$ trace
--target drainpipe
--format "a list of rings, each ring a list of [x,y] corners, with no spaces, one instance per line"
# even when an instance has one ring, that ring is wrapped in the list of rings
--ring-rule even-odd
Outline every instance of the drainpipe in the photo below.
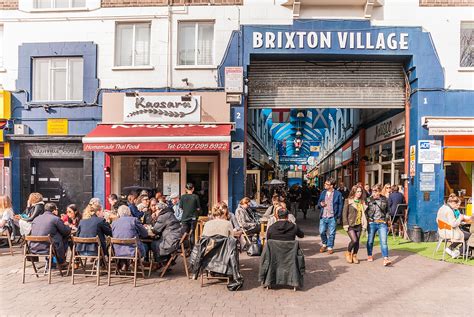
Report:
[[[405,101],[405,150],[404,157],[405,173],[407,177],[404,182],[404,189],[405,187],[404,193],[405,199],[408,205],[409,198],[408,191],[408,185],[410,177],[409,175],[410,173],[409,168],[410,170],[410,89],[410,85],[407,74],[404,70],[405,80],[405,96],[406,94]]]
[[[172,73],[173,69],[172,60],[172,22],[173,24],[172,17],[172,11],[171,6],[169,0],[168,3],[168,52],[167,65],[168,63],[167,72],[167,82],[166,87],[168,87],[168,91],[172,84]]]

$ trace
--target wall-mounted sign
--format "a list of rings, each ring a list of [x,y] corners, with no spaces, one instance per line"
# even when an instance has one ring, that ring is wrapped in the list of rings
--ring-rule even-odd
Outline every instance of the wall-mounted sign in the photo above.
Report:
[[[201,96],[181,96],[159,95],[155,95],[153,96],[148,96],[124,97],[124,123],[199,123],[201,119]]]
[[[344,162],[352,158],[352,146],[349,146],[347,149],[343,150],[342,155],[342,161]]]
[[[175,193],[179,195],[180,193],[179,182],[180,184],[180,174],[177,172],[164,172],[163,175],[163,194],[167,196]]]
[[[425,173],[433,173],[434,171],[434,164],[422,164],[422,172]]]
[[[419,140],[418,143],[418,164],[440,164],[442,160],[442,148],[440,140]]]
[[[435,173],[425,173],[421,172],[420,175],[420,191],[428,192],[429,191],[435,191]]]
[[[409,165],[410,170],[409,173],[410,177],[414,177],[416,174],[416,147],[417,146],[413,145],[411,146],[410,147],[410,167]]]
[[[68,135],[68,119],[47,119],[47,134],[50,135]]]
[[[243,67],[225,67],[225,92],[230,93],[243,93]]]
[[[353,149],[354,150],[358,149],[360,144],[360,139],[359,135],[355,138],[354,138],[352,143]]]
[[[310,152],[320,152],[320,146],[310,146]]]
[[[252,45],[254,49],[303,49],[307,48],[314,49],[332,49],[371,50],[408,50],[408,33],[361,32],[347,31],[331,32],[333,31],[289,31],[285,32],[279,31],[268,31],[266,32],[253,32],[253,37]]]
[[[399,114],[378,124],[367,129],[365,139],[366,146],[376,143],[395,136],[400,135],[405,133],[405,115],[403,112]]]
[[[232,142],[231,147],[231,157],[234,158],[243,158],[244,156],[244,142]]]

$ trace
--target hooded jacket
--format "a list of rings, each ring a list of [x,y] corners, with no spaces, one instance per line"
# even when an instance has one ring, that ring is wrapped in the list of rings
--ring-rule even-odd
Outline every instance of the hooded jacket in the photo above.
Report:
[[[269,227],[267,231],[267,239],[279,240],[284,241],[294,241],[296,236],[300,238],[304,238],[304,234],[297,225],[289,221],[277,221]]]
[[[153,228],[153,232],[159,236],[159,240],[152,242],[152,247],[156,254],[163,256],[168,255],[177,250],[179,246],[179,242],[182,236],[181,229],[181,225],[179,221],[175,218],[174,211],[170,208],[166,208],[160,211],[156,222]]]

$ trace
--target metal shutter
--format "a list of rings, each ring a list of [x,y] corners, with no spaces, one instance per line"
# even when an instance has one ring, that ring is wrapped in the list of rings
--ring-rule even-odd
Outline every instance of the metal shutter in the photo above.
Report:
[[[390,108],[404,108],[405,100],[405,81],[402,64],[390,62],[371,62],[367,61],[353,62],[275,61],[252,61],[248,70],[248,108]]]

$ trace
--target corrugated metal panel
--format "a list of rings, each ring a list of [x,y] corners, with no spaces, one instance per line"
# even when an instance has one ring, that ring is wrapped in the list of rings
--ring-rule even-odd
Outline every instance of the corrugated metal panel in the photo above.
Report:
[[[404,108],[405,100],[405,83],[402,64],[398,63],[386,62],[312,62],[305,61],[252,61],[249,67],[248,76],[249,93],[248,102],[249,108],[350,108]]]

